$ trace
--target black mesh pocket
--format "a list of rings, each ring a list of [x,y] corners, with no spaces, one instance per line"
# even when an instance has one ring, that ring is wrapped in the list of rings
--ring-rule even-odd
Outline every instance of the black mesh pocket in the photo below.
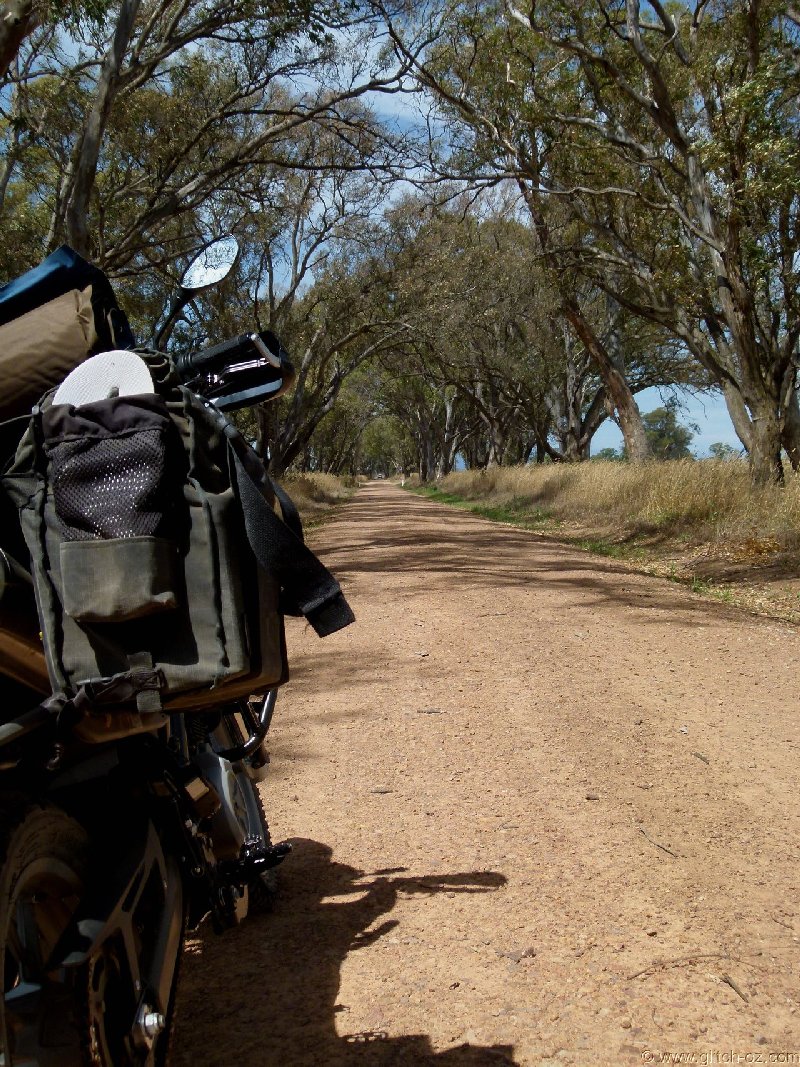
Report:
[[[50,449],[51,481],[54,503],[66,540],[114,539],[157,535],[164,525],[170,502],[165,499],[166,477],[165,435],[158,429],[148,429],[116,437],[61,442]]]
[[[173,467],[176,455],[183,454],[166,407],[157,395],[112,398],[76,407],[57,405],[42,412],[42,426],[56,531],[60,543],[61,601],[66,614],[81,622],[122,622],[176,607],[175,505],[183,496]]]
[[[55,507],[64,539],[70,541],[168,535],[174,494],[168,463],[168,450],[171,421],[162,400],[154,396],[118,397],[76,407],[57,405],[43,413],[43,429],[50,466],[49,477]]]

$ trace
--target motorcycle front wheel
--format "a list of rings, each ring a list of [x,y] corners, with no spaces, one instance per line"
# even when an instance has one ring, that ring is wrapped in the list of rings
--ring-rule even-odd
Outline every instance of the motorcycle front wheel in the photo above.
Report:
[[[266,848],[271,845],[271,837],[262,799],[256,784],[243,775],[240,778],[240,787],[244,796],[246,813],[246,823],[249,839],[260,841]],[[250,903],[249,908],[252,913],[272,912],[278,889],[278,873],[276,867],[252,878],[248,885]]]
[[[268,848],[272,843],[270,829],[258,787],[248,774],[247,760],[237,765],[236,774],[238,793],[236,815],[244,829],[246,841],[259,843]],[[256,914],[272,911],[278,891],[278,870],[274,868],[254,877],[248,884],[249,896],[248,912]],[[226,713],[214,731],[213,740],[219,750],[241,745],[245,740],[235,716]]]

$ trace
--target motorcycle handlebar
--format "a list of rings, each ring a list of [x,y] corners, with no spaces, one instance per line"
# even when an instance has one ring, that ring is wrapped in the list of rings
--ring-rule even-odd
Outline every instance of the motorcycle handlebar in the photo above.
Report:
[[[206,349],[180,355],[174,361],[175,368],[183,381],[188,381],[200,375],[224,370],[231,357],[248,346],[251,341],[251,334],[243,334],[233,339],[225,341]]]
[[[174,362],[175,368],[183,381],[187,382],[203,374],[223,373],[238,357],[265,360],[278,370],[282,367],[282,349],[277,337],[268,330],[261,333],[244,334],[211,347],[178,356]]]

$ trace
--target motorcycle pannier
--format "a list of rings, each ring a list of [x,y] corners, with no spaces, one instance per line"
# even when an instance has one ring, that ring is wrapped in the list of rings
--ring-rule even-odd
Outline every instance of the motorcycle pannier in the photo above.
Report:
[[[282,612],[293,598],[322,636],[353,619],[335,580],[275,514],[262,466],[234,428],[217,412],[176,381],[165,357],[141,352],[156,385],[152,393],[116,396],[78,405],[54,403],[50,392],[37,408],[5,483],[17,503],[29,552],[53,691],[73,699],[79,691],[97,705],[135,703],[139,711],[198,709],[273,688],[288,679]]]

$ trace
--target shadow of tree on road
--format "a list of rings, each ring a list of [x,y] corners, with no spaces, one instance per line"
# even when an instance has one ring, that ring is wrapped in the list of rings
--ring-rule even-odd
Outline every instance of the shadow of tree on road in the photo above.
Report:
[[[540,586],[578,595],[583,611],[616,604],[637,610],[641,622],[663,623],[663,612],[671,612],[671,623],[701,629],[724,616],[737,616],[739,610],[710,599],[691,596],[684,588],[647,573],[630,561],[623,563],[595,555],[555,537],[522,530],[476,516],[467,511],[413,498],[400,510],[405,501],[385,497],[354,502],[345,535],[337,542],[335,527],[329,531],[325,559],[347,591],[348,581],[366,574],[381,573],[388,595],[409,595],[406,584],[396,591],[391,588],[394,574],[403,580],[413,572],[424,576],[427,589],[449,592],[464,586],[477,591]],[[362,524],[369,534],[358,536]]]
[[[477,872],[412,877],[401,871],[380,871],[369,875],[333,860],[328,845],[300,838],[283,869],[282,889],[272,915],[248,919],[241,927],[219,938],[209,931],[186,954],[178,1002],[178,1021],[172,1067],[307,1067],[417,1067],[480,1067],[493,1064],[514,1066],[513,1045],[479,1046],[465,1044],[437,1053],[426,1035],[389,1036],[375,1031],[342,1037],[336,1027],[341,966],[350,952],[368,947],[399,924],[390,918],[373,928],[375,921],[391,912],[401,895],[439,893],[486,893],[500,888],[507,881],[501,873]]]

